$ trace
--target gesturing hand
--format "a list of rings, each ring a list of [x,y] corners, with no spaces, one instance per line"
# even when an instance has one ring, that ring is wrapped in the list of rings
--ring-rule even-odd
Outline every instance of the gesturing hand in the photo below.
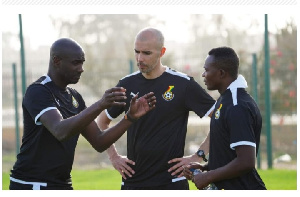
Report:
[[[125,100],[127,98],[125,93],[126,91],[127,90],[122,87],[113,87],[115,88],[111,88],[107,90],[106,90],[100,101],[99,101],[102,108],[106,109],[113,106],[124,106],[126,105]]]
[[[132,117],[132,118],[137,119],[144,115],[149,111],[155,108],[156,101],[156,97],[155,97],[153,92],[149,92],[151,93],[146,94],[138,99],[137,100],[138,94],[133,97],[130,103],[130,107],[127,113]]]

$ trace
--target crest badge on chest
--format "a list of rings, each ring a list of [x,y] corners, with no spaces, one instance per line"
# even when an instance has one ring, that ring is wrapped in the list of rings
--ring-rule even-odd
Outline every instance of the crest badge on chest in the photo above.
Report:
[[[72,103],[75,108],[78,108],[79,104],[76,99],[72,96]]]
[[[168,91],[165,91],[162,95],[162,97],[165,99],[163,100],[170,101],[175,97],[173,96],[175,96],[173,92],[171,91],[173,90],[175,86],[168,86],[170,87],[166,90]]]
[[[219,119],[220,115],[220,111],[222,107],[222,104],[220,104],[219,108],[216,110],[215,115],[215,119]]]

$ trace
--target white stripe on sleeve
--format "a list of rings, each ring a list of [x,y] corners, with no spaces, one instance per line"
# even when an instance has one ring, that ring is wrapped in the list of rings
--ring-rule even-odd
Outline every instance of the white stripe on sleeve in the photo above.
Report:
[[[230,147],[232,150],[236,150],[235,149],[236,146],[247,145],[251,146],[256,147],[256,144],[252,142],[246,141],[238,141],[240,142],[232,143],[231,142]]]

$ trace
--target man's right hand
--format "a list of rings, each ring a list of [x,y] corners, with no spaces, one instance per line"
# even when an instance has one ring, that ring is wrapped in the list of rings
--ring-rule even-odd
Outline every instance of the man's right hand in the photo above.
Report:
[[[110,160],[114,168],[119,171],[119,172],[124,179],[127,179],[127,177],[132,177],[132,175],[136,172],[127,164],[135,165],[135,162],[131,160],[129,160],[126,156],[118,155],[118,154],[110,158]]]
[[[125,100],[127,98],[125,93],[126,91],[127,90],[122,87],[114,87],[105,91],[105,92],[101,99],[98,101],[102,109],[106,109],[113,106],[124,106],[126,105]]]
[[[183,174],[188,180],[192,180],[193,176],[193,174],[191,170],[189,169],[200,169],[202,172],[204,169],[204,168],[200,163],[196,162],[192,162],[187,165],[183,166],[182,165],[183,170]]]

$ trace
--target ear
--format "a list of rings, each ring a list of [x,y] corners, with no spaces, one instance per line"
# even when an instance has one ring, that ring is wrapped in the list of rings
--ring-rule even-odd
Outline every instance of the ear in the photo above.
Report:
[[[225,78],[226,74],[226,71],[222,69],[219,69],[220,74],[220,78]]]
[[[61,60],[61,58],[57,56],[53,56],[52,61],[53,59],[53,63],[56,67],[57,64],[58,66]]]
[[[161,50],[160,57],[161,57],[165,54],[166,48],[164,47],[163,46]]]

